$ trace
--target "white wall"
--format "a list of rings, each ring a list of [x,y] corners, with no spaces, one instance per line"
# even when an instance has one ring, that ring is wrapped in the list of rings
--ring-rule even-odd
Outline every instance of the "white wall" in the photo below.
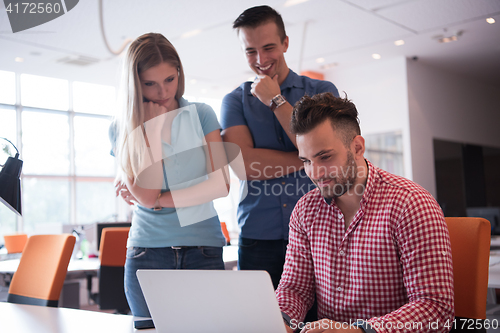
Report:
[[[418,61],[408,60],[407,64],[411,155],[413,175],[414,180],[436,196],[433,149],[433,139],[437,138],[452,141],[496,147],[500,147],[500,87],[495,87],[484,84],[425,65]]]
[[[325,73],[325,79],[334,83],[337,87],[341,96],[344,96],[344,90],[356,106],[359,113],[361,130],[363,135],[398,131],[402,131],[403,141],[405,177],[412,179],[412,169],[410,149],[410,142],[408,116],[408,98],[406,66],[406,60],[403,56],[395,59],[387,60],[375,60],[369,64],[352,68],[344,68],[340,67],[332,69]]]

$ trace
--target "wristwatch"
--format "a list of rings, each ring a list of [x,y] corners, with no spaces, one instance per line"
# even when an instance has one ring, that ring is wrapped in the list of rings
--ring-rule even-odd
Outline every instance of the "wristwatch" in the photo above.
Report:
[[[280,94],[279,94],[272,98],[271,102],[269,106],[271,110],[272,111],[274,112],[275,110],[286,102],[286,99]]]

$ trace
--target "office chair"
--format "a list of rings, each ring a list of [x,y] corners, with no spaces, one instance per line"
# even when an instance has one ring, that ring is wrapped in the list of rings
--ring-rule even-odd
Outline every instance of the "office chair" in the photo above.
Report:
[[[99,278],[99,294],[95,295],[91,297],[95,302],[99,304],[100,309],[105,310],[113,309],[122,314],[128,314],[130,310],[124,291],[124,268],[126,257],[126,246],[130,227],[111,227],[102,229],[99,254],[100,261]]]
[[[28,238],[27,234],[13,234],[11,235],[4,235],[4,244],[8,254],[14,253],[22,253],[25,246],[27,242]]]
[[[453,264],[454,284],[455,310],[455,314],[457,325],[456,329],[459,330],[464,322],[464,318],[482,320],[486,319],[486,306],[488,282],[491,227],[489,221],[483,218],[463,217],[447,217],[445,219],[449,230],[451,245]],[[477,330],[478,331],[486,332],[485,328]]]
[[[226,245],[231,245],[229,233],[227,228],[227,224],[224,222],[220,222],[221,226],[221,229],[224,236],[226,240]]]
[[[61,234],[57,235],[36,235],[29,237],[28,241],[25,247],[17,270],[14,275],[10,284],[7,301],[13,303],[36,305],[57,307],[61,291],[66,275],[68,266],[75,242],[75,237],[69,234]]]

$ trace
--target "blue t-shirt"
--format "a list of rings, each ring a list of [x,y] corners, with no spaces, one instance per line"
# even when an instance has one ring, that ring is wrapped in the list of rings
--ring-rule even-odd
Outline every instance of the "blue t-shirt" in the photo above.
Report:
[[[144,207],[138,204],[135,207],[127,247],[145,247],[194,246],[222,246],[226,243],[221,231],[220,222],[212,202],[195,206],[178,208],[164,208],[158,211]],[[202,103],[188,103],[185,99],[180,98],[178,113],[173,120],[171,134],[171,143],[162,142],[164,166],[164,184],[162,192],[190,187],[207,179],[206,157],[203,147],[206,143],[204,138],[208,133],[221,129],[215,114],[211,107]],[[116,140],[116,132],[113,125],[110,129],[110,139],[114,148]]]
[[[238,210],[238,220],[242,237],[254,239],[269,240],[288,239],[288,226],[291,213],[296,203],[302,195],[315,188],[303,170],[270,180],[240,181],[240,185],[248,190],[246,197],[240,199]],[[248,127],[252,136],[255,148],[272,149],[286,152],[297,151],[273,112],[257,98],[253,96],[250,92],[252,82],[246,82],[223,98],[221,109],[221,123],[223,130],[233,126],[244,125]],[[301,76],[290,70],[287,77],[280,87],[281,93],[292,106],[302,97],[306,94],[310,96],[323,92],[332,92],[335,96],[339,96],[337,89],[331,82],[316,80]],[[286,170],[281,174],[287,174]],[[239,193],[245,193],[244,189]]]

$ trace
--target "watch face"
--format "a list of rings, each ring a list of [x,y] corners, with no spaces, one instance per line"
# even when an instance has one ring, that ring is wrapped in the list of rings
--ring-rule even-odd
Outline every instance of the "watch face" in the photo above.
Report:
[[[271,100],[271,103],[269,107],[270,107],[273,112],[274,112],[274,110],[286,102],[286,100],[281,94],[276,96]]]
[[[286,101],[282,95],[279,95],[274,98],[273,97],[273,102],[278,106],[282,104]]]

